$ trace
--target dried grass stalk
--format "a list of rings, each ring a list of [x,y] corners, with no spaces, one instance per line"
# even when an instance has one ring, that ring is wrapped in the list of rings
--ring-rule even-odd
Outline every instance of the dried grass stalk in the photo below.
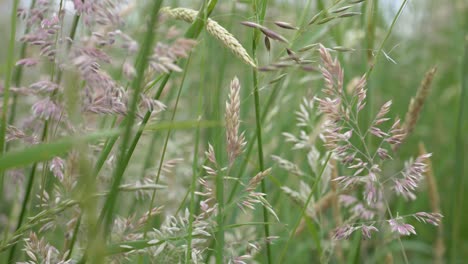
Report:
[[[427,159],[426,163],[427,167],[424,174],[427,183],[428,193],[431,208],[432,212],[439,213],[441,212],[440,203],[440,196],[438,190],[437,183],[434,176],[433,171],[431,159]],[[441,221],[437,228],[437,232],[436,239],[433,245],[434,251],[434,264],[440,264],[444,263],[444,258],[445,248],[443,236],[443,222]],[[420,155],[426,155],[427,153],[424,145],[421,141],[419,144],[419,149]]]
[[[432,67],[426,74],[419,88],[415,97],[411,99],[408,111],[406,115],[405,122],[403,125],[406,135],[409,135],[414,129],[417,121],[419,117],[420,113],[428,95],[432,81],[437,69],[436,67]]]
[[[206,28],[207,32],[219,40],[245,63],[255,68],[256,64],[255,63],[246,50],[235,37],[224,28],[215,21],[209,18],[208,18],[206,22]],[[189,23],[193,23],[197,17],[198,13],[199,12],[191,9],[183,8],[170,8],[166,7],[161,9],[161,12],[175,19],[182,20]]]
[[[393,255],[389,253],[388,253],[385,258],[385,264],[393,264],[394,262]]]

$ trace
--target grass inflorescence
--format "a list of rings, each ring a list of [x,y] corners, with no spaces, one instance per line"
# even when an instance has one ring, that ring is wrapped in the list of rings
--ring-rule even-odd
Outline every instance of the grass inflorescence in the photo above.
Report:
[[[450,17],[466,17],[466,6],[459,1],[435,8],[435,1],[400,1],[399,5],[387,0],[225,1],[120,1],[103,0],[13,1],[1,8],[6,46],[1,54],[0,119],[0,263],[395,263],[453,263],[468,258],[463,242],[467,239],[464,211],[457,207],[464,204],[465,111],[466,83],[466,32],[450,23]]]

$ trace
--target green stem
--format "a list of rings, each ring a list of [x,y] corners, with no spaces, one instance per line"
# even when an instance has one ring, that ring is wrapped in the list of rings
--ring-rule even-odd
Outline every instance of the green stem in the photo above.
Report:
[[[258,154],[259,170],[264,171],[263,147],[262,138],[262,132],[260,112],[260,103],[257,70],[253,68],[253,81],[255,112],[256,128],[257,144]],[[267,1],[263,0],[259,5],[258,1],[254,1],[254,11],[256,18],[258,24],[262,24],[266,13]],[[268,244],[267,239],[270,235],[269,224],[264,225],[264,229],[266,244],[266,257],[267,263],[272,263],[271,250],[270,242]],[[259,31],[255,29],[252,44],[252,57],[256,60],[257,47],[259,40]],[[268,209],[262,206],[263,216],[263,221],[267,223],[269,222]],[[262,180],[261,185],[261,190],[265,195],[265,200],[267,195],[265,180]]]
[[[368,87],[370,80],[370,76],[373,71],[378,60],[383,50],[384,46],[389,38],[397,21],[404,9],[408,1],[409,0],[404,0],[401,5],[397,13],[393,19],[391,24],[385,36],[378,49],[374,59],[370,63],[369,67],[365,75],[365,77],[368,82]],[[367,92],[368,117],[368,121],[372,120],[374,115],[373,107],[374,99],[374,92],[372,89],[368,89]],[[367,137],[367,142],[363,142],[365,147],[368,145],[370,148],[372,145],[372,137]],[[375,11],[374,10],[372,5],[372,7],[371,12]],[[370,14],[371,17],[374,14]]]
[[[379,58],[383,50],[383,48],[387,41],[396,23],[402,12],[408,1],[409,0],[404,0],[401,5],[390,26],[384,39],[381,43],[378,49],[374,59],[367,71],[366,73],[366,77],[368,80],[371,73],[372,73]]]
[[[187,250],[186,259],[186,263],[190,263],[192,259],[191,257],[192,249],[193,227],[193,223],[195,216],[195,200],[196,202],[195,196],[195,192],[197,180],[198,170],[198,157],[200,137],[200,126],[198,126],[195,133],[195,142],[193,159],[192,166],[192,179],[190,187],[190,211],[188,227]],[[203,114],[202,113],[203,99],[202,101],[203,96],[202,89],[199,89],[199,93],[198,98],[199,96],[198,111],[199,115]],[[199,118],[201,119],[201,115]]]
[[[10,90],[12,77],[12,73],[14,65],[15,56],[14,54],[16,34],[16,25],[17,11],[19,0],[13,0],[13,6],[11,11],[10,24],[10,37],[7,58],[7,62],[5,75],[4,79],[3,100],[3,104],[1,116],[0,127],[0,157],[2,156],[5,150],[5,142],[7,123],[7,116],[9,100]],[[0,191],[3,195],[4,171],[0,171]]]
[[[19,219],[18,220],[16,230],[20,229],[27,211],[27,206],[32,193],[33,185],[37,168],[37,162],[32,167],[28,180],[25,196],[23,201]],[[79,16],[75,15],[70,35],[70,39],[74,39],[79,20]],[[45,141],[47,138],[50,123],[47,119],[44,124],[43,130],[42,132],[41,141]],[[9,254],[9,262],[12,262],[14,257],[16,248],[16,244],[11,247]],[[62,72],[63,71],[59,71],[58,76],[55,83],[59,84],[61,80]],[[66,48],[69,49],[70,47],[70,42]],[[51,95],[54,96],[56,91]],[[44,189],[44,183],[42,187]],[[45,182],[45,179],[42,180]]]
[[[164,143],[161,156],[155,181],[155,185],[159,183],[161,172],[163,167],[168,144],[170,137],[172,133],[172,128],[170,128],[167,133]],[[182,80],[180,85],[178,91],[174,108],[171,118],[171,121],[174,121],[176,114],[179,102],[180,97],[186,76],[187,71],[188,73],[188,68],[190,61],[191,53],[188,58],[184,68]],[[151,199],[149,205],[148,212],[150,212],[154,206],[156,195],[156,190],[154,190],[152,194]],[[152,222],[150,218],[145,225],[144,231],[143,238],[146,239],[148,231]],[[141,256],[139,259],[139,263],[143,263],[143,259]]]
[[[13,82],[16,87],[20,87],[23,71],[23,66],[19,65],[20,66],[17,66],[16,70],[13,75]],[[12,104],[10,108],[9,119],[8,123],[13,124],[16,114],[17,99],[17,94],[14,94],[12,100]],[[20,58],[21,59],[25,58],[26,54],[27,43],[25,42],[21,44],[19,59]],[[36,0],[32,0],[29,9],[30,10],[34,9],[36,2]],[[25,35],[29,33],[30,31],[30,27],[26,27],[24,33]]]
[[[81,224],[82,215],[79,216],[74,228],[71,243],[70,241],[70,245],[68,249],[68,253],[65,259],[67,260],[71,258],[73,252],[74,246],[76,242],[78,236],[78,232]]]
[[[163,166],[164,166],[164,161],[168,144],[170,137],[172,133],[172,128],[169,128],[165,140],[162,151],[162,155],[160,159],[157,173],[156,177],[155,184],[158,184]],[[174,120],[176,115],[180,97],[184,83],[187,71],[188,71],[188,66],[190,62],[191,55],[189,55],[186,65],[184,69],[184,74],[180,85],[178,91],[173,113],[172,112],[171,121],[173,121]],[[154,190],[152,194],[152,199],[151,197],[150,205],[148,211],[149,211],[153,208],[156,194],[156,190]],[[144,238],[146,238],[148,228],[146,228],[144,234]],[[149,224],[152,221],[148,221],[148,226]]]
[[[464,119],[465,103],[467,99],[468,81],[468,39],[465,39],[463,62],[461,68],[461,91],[460,98],[457,121],[457,126],[455,138],[455,148],[454,157],[457,175],[453,182],[453,190],[456,190],[453,195],[452,201],[451,216],[452,221],[449,248],[450,263],[456,263],[457,251],[460,246],[460,229],[462,209],[464,200],[465,174],[464,164],[465,160],[464,146],[466,145],[464,138],[463,123]]]
[[[312,198],[314,193],[312,190],[314,190],[316,185],[319,183],[331,157],[331,151],[327,156],[327,157],[318,177],[311,189],[311,191],[307,198],[299,216],[293,228],[293,230],[291,230],[290,234],[282,252],[279,263],[284,263],[283,260],[286,255],[287,251],[288,248],[293,236],[294,236],[302,218],[305,216],[305,213]]]
[[[15,232],[19,230],[21,227],[24,219],[26,215],[27,209],[31,195],[34,183],[37,167],[38,163],[34,163],[31,169],[26,188],[25,192],[25,196],[23,200],[21,209],[19,217],[17,223],[16,227]],[[14,259],[17,243],[15,243],[10,249],[8,259],[8,263],[12,263]],[[46,132],[47,130],[47,124],[45,124],[43,130],[42,141],[44,140],[47,134]]]
[[[133,95],[131,99],[128,112],[127,121],[120,148],[118,162],[114,172],[112,185],[108,196],[105,202],[102,214],[103,218],[100,218],[100,223],[103,224],[104,238],[106,238],[112,225],[114,209],[116,202],[119,187],[126,169],[124,161],[128,158],[126,157],[128,144],[129,144],[133,125],[135,122],[136,113],[138,101],[143,84],[145,70],[148,63],[148,58],[151,52],[153,42],[155,37],[153,33],[153,30],[156,24],[157,18],[163,0],[156,0],[152,6],[150,20],[148,21],[147,30],[138,59],[138,63],[136,68],[137,76],[132,83]]]
[[[215,236],[216,240],[216,252],[215,250],[216,262],[218,264],[224,264],[224,243],[225,245],[224,236],[224,216],[225,212],[224,203],[224,176],[220,169],[218,169],[218,174],[215,176],[216,180],[216,197],[218,208],[216,219],[217,223],[217,231]]]

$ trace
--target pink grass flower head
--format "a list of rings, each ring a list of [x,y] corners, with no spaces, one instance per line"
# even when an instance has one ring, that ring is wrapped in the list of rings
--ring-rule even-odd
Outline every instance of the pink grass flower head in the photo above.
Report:
[[[387,221],[390,226],[392,232],[402,235],[406,236],[410,236],[412,234],[416,235],[416,232],[414,226],[404,223],[401,218],[394,218],[396,219],[391,219],[387,220]]]

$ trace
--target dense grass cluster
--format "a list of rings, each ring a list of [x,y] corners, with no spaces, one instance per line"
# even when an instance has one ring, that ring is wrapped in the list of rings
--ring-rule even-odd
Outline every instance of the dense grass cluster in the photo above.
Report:
[[[462,263],[467,257],[468,226],[464,222],[465,155],[466,151],[468,68],[468,4],[462,0],[455,0],[442,4],[436,1],[334,0],[269,1],[263,0],[230,1],[36,0],[26,1],[12,0],[1,2],[3,32],[9,32],[0,55],[0,97],[0,263],[452,263]]]

